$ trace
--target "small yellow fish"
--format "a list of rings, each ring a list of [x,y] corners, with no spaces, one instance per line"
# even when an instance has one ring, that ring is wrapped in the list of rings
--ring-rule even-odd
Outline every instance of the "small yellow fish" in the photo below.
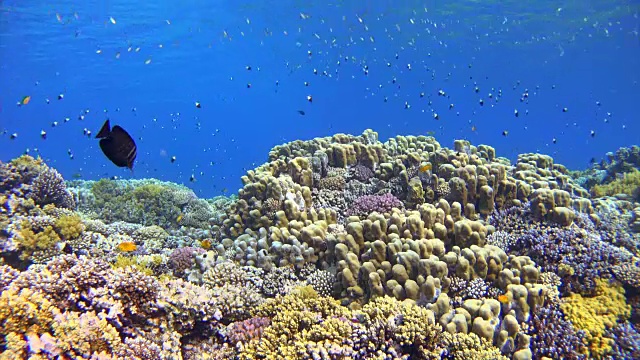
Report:
[[[179,223],[177,224],[181,223],[182,220],[184,216],[182,213],[178,215],[176,219],[176,223]]]
[[[431,136],[433,136],[437,133],[434,131],[428,131],[427,130],[426,135]]]
[[[203,249],[208,250],[210,249],[212,244],[211,245],[211,240],[207,239],[203,240],[202,240],[200,244]]]
[[[432,169],[432,165],[429,163],[425,165],[420,167],[419,170],[419,171],[423,173],[431,170]]]
[[[31,98],[31,96],[24,96],[21,101],[21,105],[26,105],[30,102]]]
[[[136,244],[130,241],[123,241],[117,245],[117,249],[122,252],[132,252],[136,250],[137,248]]]

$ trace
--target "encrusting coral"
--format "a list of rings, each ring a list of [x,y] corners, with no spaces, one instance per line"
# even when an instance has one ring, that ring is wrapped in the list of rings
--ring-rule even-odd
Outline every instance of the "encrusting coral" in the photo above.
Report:
[[[626,302],[623,289],[620,285],[607,283],[607,281],[598,279],[596,283],[595,296],[591,297],[584,297],[579,294],[572,294],[564,299],[560,306],[569,319],[577,329],[583,330],[586,335],[586,339],[591,357],[596,358],[603,358],[607,353],[611,352],[614,340],[606,336],[606,330],[614,328],[619,321],[623,322],[630,317],[631,308]]]

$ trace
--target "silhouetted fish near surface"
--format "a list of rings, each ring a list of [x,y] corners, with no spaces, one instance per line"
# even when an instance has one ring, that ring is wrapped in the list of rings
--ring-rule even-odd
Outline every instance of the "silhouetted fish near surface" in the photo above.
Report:
[[[132,137],[121,127],[117,125],[111,128],[108,118],[95,138],[101,139],[99,143],[102,150],[106,157],[118,167],[126,167],[132,170],[137,154],[137,147]]]

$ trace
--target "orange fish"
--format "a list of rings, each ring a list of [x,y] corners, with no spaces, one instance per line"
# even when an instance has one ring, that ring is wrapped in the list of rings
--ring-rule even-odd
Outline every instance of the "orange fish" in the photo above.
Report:
[[[136,244],[134,242],[128,241],[123,241],[117,245],[117,249],[122,252],[132,252],[136,250],[137,248]]]
[[[24,96],[21,101],[20,104],[22,105],[26,105],[30,102],[31,98],[31,96]]]
[[[419,170],[419,171],[424,173],[425,172],[430,171],[432,169],[432,165],[429,163],[425,165],[420,167]]]
[[[200,242],[201,246],[201,247],[206,250],[210,249],[212,244],[211,245],[211,240],[207,239],[206,239]]]
[[[475,132],[477,129],[477,128],[474,124],[471,128],[471,131]]]
[[[497,297],[498,301],[504,304],[507,304],[509,301],[508,295],[502,294]]]

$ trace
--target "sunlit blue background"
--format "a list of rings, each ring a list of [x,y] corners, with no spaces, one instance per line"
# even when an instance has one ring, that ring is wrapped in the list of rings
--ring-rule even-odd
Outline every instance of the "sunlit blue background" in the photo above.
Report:
[[[143,178],[152,177],[189,184],[202,197],[235,192],[245,171],[265,161],[270,147],[288,141],[329,135],[340,132],[358,134],[368,127],[379,132],[381,140],[400,134],[426,134],[432,131],[443,146],[451,146],[454,139],[467,138],[474,144],[491,144],[500,155],[513,159],[521,152],[544,152],[571,168],[585,168],[593,156],[598,159],[622,146],[640,143],[640,50],[638,1],[334,1],[210,1],[58,1],[53,2],[13,0],[0,3],[0,160],[8,160],[26,151],[43,156],[68,179],[80,175],[87,180],[110,176]],[[96,134],[106,117],[126,128],[138,142],[138,158],[133,173],[116,167],[103,156],[95,139],[82,135],[85,128]],[[28,94],[32,101],[23,107],[15,104]],[[47,132],[46,141],[40,138],[41,129]],[[528,88],[528,100],[519,100]]]

